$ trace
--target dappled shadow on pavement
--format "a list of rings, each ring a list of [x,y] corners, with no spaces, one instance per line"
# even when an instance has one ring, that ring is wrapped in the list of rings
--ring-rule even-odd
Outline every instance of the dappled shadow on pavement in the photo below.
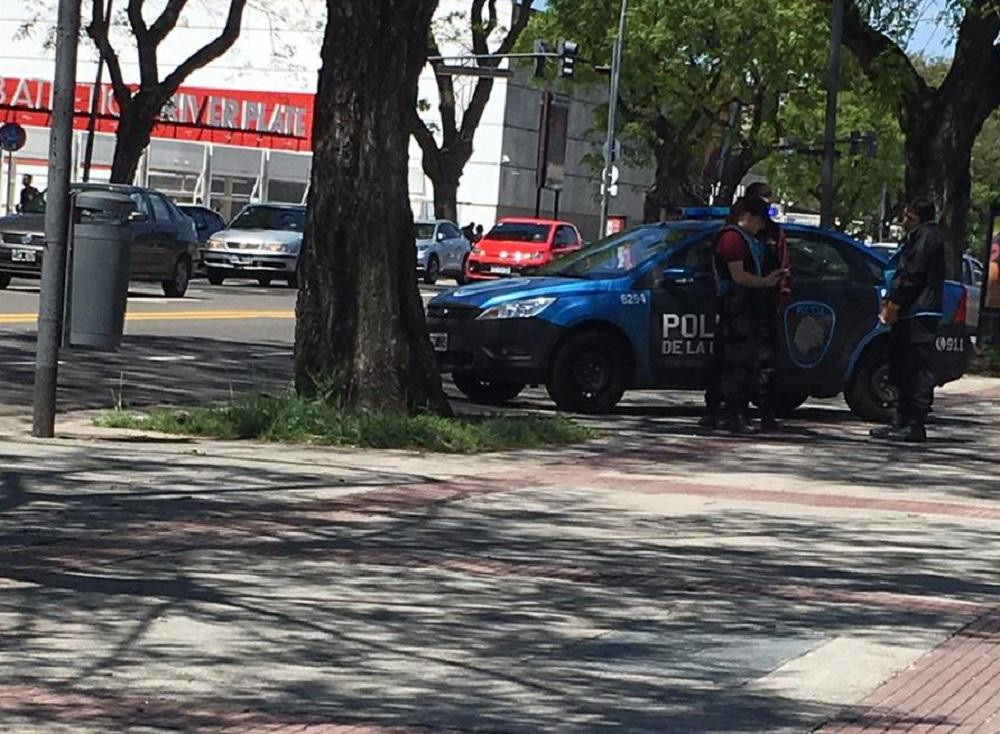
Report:
[[[771,671],[841,635],[918,637],[956,625],[1000,603],[996,525],[862,515],[845,522],[821,516],[645,499],[608,483],[605,491],[529,481],[496,473],[447,482],[414,471],[357,467],[355,454],[289,448],[285,451],[210,450],[24,443],[0,446],[4,474],[0,497],[0,621],[4,631],[0,719],[10,730],[99,732],[128,730],[281,731],[282,726],[339,723],[436,731],[541,732],[804,732],[836,713],[837,705],[783,695],[753,683]],[[727,452],[710,457],[724,471]]]
[[[243,393],[282,390],[290,384],[292,359],[291,346],[271,342],[245,343],[219,340],[202,337],[128,336],[116,354],[75,349],[62,351],[59,379],[59,410],[67,410],[168,404],[183,405],[226,398]],[[30,410],[34,377],[35,335],[0,333],[0,374],[0,413],[15,414]]]

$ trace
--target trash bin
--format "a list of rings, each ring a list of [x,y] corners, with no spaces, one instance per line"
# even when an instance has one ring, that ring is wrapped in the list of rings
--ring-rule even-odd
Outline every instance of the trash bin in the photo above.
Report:
[[[84,191],[75,196],[71,256],[72,263],[68,297],[70,307],[68,315],[69,345],[107,351],[117,351],[123,332],[130,268],[131,230],[130,219],[135,203],[126,195],[103,191]]]

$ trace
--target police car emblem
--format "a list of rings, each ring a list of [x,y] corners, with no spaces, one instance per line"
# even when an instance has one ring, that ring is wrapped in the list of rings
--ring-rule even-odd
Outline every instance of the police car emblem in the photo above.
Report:
[[[825,356],[832,342],[836,321],[835,311],[828,304],[817,302],[797,302],[787,308],[785,314],[785,323],[787,347],[793,364],[801,368],[812,368],[818,365]]]

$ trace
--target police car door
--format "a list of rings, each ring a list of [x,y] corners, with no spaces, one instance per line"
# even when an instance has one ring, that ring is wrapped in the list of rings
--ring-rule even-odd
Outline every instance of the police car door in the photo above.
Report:
[[[653,281],[650,285],[651,301],[651,320],[650,371],[656,386],[676,388],[703,388],[711,368],[716,314],[716,287],[712,261],[717,230],[713,228],[693,243],[672,254],[652,272]]]
[[[876,325],[879,303],[878,288],[881,278],[880,269],[875,260],[850,245],[818,231],[790,229],[786,232],[794,284],[791,301],[781,315],[777,361],[782,387],[821,395],[839,390],[850,359],[858,344]]]

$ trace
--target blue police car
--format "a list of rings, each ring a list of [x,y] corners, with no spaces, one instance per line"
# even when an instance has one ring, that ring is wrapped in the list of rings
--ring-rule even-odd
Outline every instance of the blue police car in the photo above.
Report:
[[[512,399],[527,385],[544,385],[559,409],[591,413],[609,412],[628,389],[704,389],[710,371],[715,325],[715,286],[712,266],[714,238],[722,224],[720,220],[694,219],[641,226],[596,243],[547,267],[536,276],[477,284],[440,294],[427,305],[428,328],[441,371],[451,373],[457,388],[474,401],[499,403]],[[851,411],[867,420],[884,420],[890,414],[895,397],[887,379],[887,329],[877,318],[891,268],[885,257],[840,232],[803,225],[787,225],[786,230],[794,279],[793,295],[783,314],[784,347],[777,355],[781,409],[792,410],[811,396],[831,397],[843,392]],[[968,295],[963,285],[948,281],[938,347],[937,377],[941,384],[961,377],[971,357],[971,325],[966,323]]]

